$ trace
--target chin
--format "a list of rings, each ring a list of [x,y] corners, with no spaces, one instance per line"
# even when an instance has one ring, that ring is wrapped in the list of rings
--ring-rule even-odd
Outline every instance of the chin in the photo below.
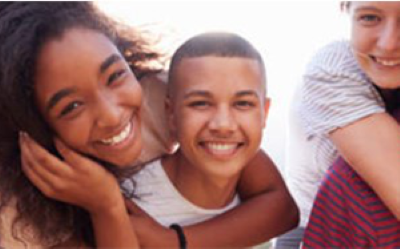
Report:
[[[136,160],[127,159],[126,160],[122,160],[116,161],[109,160],[109,162],[110,162],[116,167],[121,169],[124,168],[128,167]]]
[[[400,77],[398,81],[392,80],[386,80],[382,78],[375,78],[377,79],[372,79],[375,85],[382,89],[386,89],[391,90],[400,88]]]
[[[127,167],[132,161],[124,160],[120,160],[116,161],[115,158],[101,157],[103,158],[98,157],[88,156],[89,158],[90,159],[101,165],[106,168],[109,169],[115,168],[120,169]]]

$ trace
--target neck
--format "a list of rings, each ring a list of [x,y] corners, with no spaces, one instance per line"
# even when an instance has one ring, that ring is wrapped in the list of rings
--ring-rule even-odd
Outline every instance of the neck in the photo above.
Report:
[[[232,201],[236,191],[236,185],[239,177],[232,177],[228,179],[220,177],[212,176],[200,170],[196,167],[190,164],[188,160],[184,157],[179,150],[175,154],[167,157],[162,162],[163,166],[170,180],[181,195],[194,204],[202,208],[211,209],[220,208],[224,207]]]

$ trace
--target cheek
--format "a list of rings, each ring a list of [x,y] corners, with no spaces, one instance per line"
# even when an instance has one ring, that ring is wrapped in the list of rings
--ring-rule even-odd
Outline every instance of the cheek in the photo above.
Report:
[[[355,51],[363,53],[370,53],[374,46],[374,38],[370,31],[362,29],[363,28],[355,27],[353,25],[352,30],[351,37],[351,41],[352,47]]]
[[[53,129],[54,129],[56,135],[70,147],[78,151],[84,152],[88,152],[90,150],[87,146],[89,140],[91,128],[91,122],[88,117],[80,117],[74,120],[58,122],[58,123],[54,125]]]
[[[185,111],[178,113],[181,115],[175,115],[174,120],[173,128],[176,130],[174,131],[179,133],[180,137],[188,138],[188,137],[192,138],[198,135],[198,134],[206,124],[207,123],[207,119],[206,115],[197,114],[196,115],[194,111]]]
[[[132,79],[129,80],[132,82],[130,82],[120,89],[122,91],[118,91],[121,96],[126,100],[124,101],[129,101],[131,105],[139,107],[142,105],[142,100],[143,94],[142,89],[140,85],[136,80]]]
[[[255,142],[260,143],[264,129],[265,122],[264,117],[264,115],[258,113],[256,114],[250,115],[246,117],[242,117],[239,119],[241,123],[241,125],[246,131],[246,132],[251,139]]]

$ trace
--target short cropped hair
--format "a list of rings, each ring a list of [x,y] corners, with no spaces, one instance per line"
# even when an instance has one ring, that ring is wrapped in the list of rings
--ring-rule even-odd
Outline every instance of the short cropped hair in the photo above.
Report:
[[[175,74],[179,64],[186,58],[194,58],[206,56],[228,57],[236,57],[256,60],[260,65],[262,71],[264,84],[266,91],[266,75],[264,62],[258,50],[248,41],[242,37],[236,34],[223,32],[208,32],[195,36],[188,40],[179,47],[173,55],[171,61],[169,69],[169,78],[168,80],[169,84],[173,84]],[[169,91],[173,87],[168,87]]]

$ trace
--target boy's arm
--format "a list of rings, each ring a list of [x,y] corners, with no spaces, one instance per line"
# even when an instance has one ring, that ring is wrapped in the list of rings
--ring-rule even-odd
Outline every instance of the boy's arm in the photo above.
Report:
[[[365,118],[332,132],[330,136],[342,156],[349,164],[373,189],[388,207],[398,220],[400,220],[400,127],[390,115],[386,113],[380,113],[371,115]]]
[[[239,190],[243,203],[230,211],[206,222],[183,228],[188,241],[189,246],[214,247],[244,246],[257,244],[265,241],[296,226],[298,222],[298,210],[274,164],[265,153],[260,152],[244,171],[239,184]],[[146,141],[160,141],[159,136],[164,137],[161,147],[169,148],[173,141],[166,131],[164,107],[165,79],[149,78],[140,80],[144,91],[145,106],[150,105],[144,113],[144,125],[150,132],[144,132],[144,140],[146,148]],[[177,247],[177,236],[173,230],[163,228],[142,212],[137,215],[132,215],[132,219],[141,244],[150,247],[164,246]]]
[[[204,223],[188,227],[184,229],[189,245],[195,247],[233,247],[252,246],[264,242],[297,226],[299,218],[297,206],[289,193],[281,176],[275,165],[271,160],[261,149],[256,156],[245,169],[241,176],[238,188],[239,194],[244,202],[236,208],[215,218]]]
[[[122,203],[116,207],[112,209],[107,212],[97,213],[91,213],[91,217],[95,236],[96,244],[96,248],[139,248],[139,244],[138,242],[123,201]]]
[[[243,203],[235,208],[210,220],[183,228],[188,243],[188,247],[222,247],[226,248],[233,247],[244,247],[256,245],[266,241],[297,226],[298,222],[298,210],[284,183],[282,178],[274,164],[264,152],[260,151],[245,169],[241,177],[238,190],[243,201]],[[179,247],[176,232],[170,229],[162,228],[155,222],[141,212],[141,214],[131,218],[135,226],[139,238],[140,244],[146,247]],[[132,205],[129,209],[133,210]]]

